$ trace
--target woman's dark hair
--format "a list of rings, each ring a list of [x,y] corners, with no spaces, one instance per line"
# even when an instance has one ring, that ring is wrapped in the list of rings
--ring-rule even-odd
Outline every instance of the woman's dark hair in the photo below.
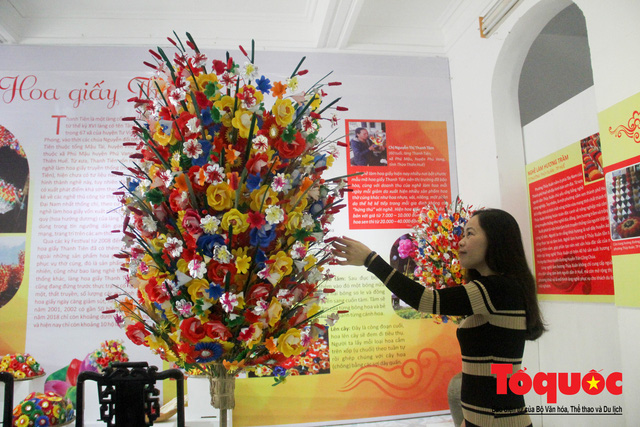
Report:
[[[536,283],[527,263],[519,227],[514,217],[505,211],[497,209],[484,209],[476,211],[473,215],[478,221],[487,238],[487,248],[485,259],[487,265],[493,272],[503,275],[512,279],[522,288],[525,299],[526,309],[527,327],[526,340],[536,340],[546,330],[537,300]],[[467,273],[467,279],[474,280],[481,276],[477,270],[471,268]]]
[[[362,131],[367,130],[363,127],[359,127],[355,129],[354,134],[357,137]]]

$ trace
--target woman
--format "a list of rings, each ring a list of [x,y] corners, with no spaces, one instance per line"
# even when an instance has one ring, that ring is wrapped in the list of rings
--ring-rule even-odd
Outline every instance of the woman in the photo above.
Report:
[[[362,243],[348,238],[335,239],[333,252],[339,265],[364,265],[384,283],[390,291],[417,310],[431,313],[468,316],[460,324],[457,334],[461,349],[463,369],[462,374],[461,400],[466,427],[481,426],[531,426],[531,420],[525,409],[524,397],[513,393],[497,394],[495,375],[491,375],[491,364],[496,363],[511,363],[515,374],[521,368],[525,340],[536,340],[545,330],[537,300],[535,281],[527,264],[519,228],[514,218],[506,212],[498,209],[484,209],[476,212],[467,223],[459,249],[460,265],[467,270],[467,285],[433,291],[427,289],[398,272]]]

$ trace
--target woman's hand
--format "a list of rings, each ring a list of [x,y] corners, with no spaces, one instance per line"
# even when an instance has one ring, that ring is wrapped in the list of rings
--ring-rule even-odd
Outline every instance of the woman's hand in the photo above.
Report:
[[[372,250],[362,243],[356,240],[345,237],[335,239],[332,243],[334,248],[332,251],[333,255],[336,256],[336,263],[340,265],[352,265],[359,266],[363,265],[367,257],[372,251]]]

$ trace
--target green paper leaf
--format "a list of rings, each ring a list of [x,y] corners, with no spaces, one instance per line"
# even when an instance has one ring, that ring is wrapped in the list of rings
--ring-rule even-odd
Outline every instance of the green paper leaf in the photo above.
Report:
[[[221,114],[218,108],[214,107],[211,108],[211,113],[212,121],[215,123],[220,123],[221,121]]]
[[[145,195],[146,200],[151,203],[155,205],[158,205],[164,202],[166,199],[164,195],[160,189],[156,188],[149,190]]]
[[[217,92],[218,92],[217,85],[211,82],[208,82],[204,89],[204,93],[209,99],[214,98]]]
[[[289,143],[293,141],[297,132],[298,131],[294,128],[295,127],[289,126],[283,130],[282,135],[282,137],[281,135],[282,140]]]

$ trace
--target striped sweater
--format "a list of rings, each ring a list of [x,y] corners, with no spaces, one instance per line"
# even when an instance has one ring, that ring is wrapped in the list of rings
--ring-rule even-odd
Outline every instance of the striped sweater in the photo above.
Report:
[[[467,427],[479,426],[530,427],[531,421],[525,409],[524,397],[511,393],[498,395],[496,391],[496,377],[490,373],[492,363],[512,363],[514,373],[520,369],[525,345],[526,317],[524,295],[518,286],[503,276],[487,276],[462,286],[432,291],[413,281],[393,268],[378,255],[369,264],[368,270],[379,278],[392,293],[417,310],[427,313],[468,316],[460,323],[457,334],[462,356],[462,379],[461,402]]]

